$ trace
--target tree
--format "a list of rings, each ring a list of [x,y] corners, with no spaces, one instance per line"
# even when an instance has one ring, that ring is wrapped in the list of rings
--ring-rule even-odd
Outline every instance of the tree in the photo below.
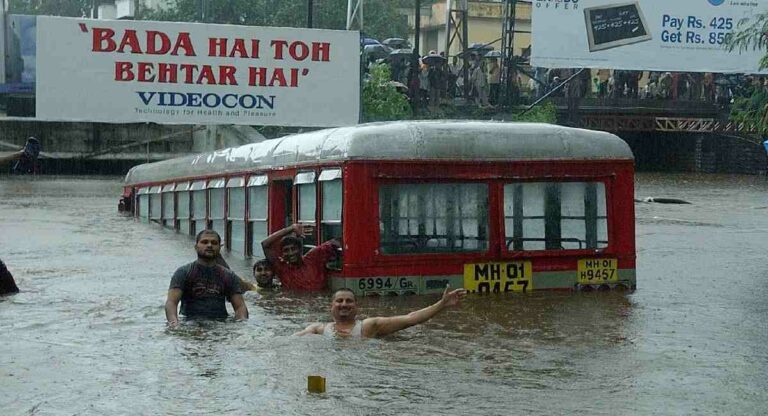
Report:
[[[756,126],[759,133],[764,136],[768,134],[768,91],[765,86],[752,86],[747,96],[735,98],[731,111],[731,120]],[[762,12],[751,18],[741,20],[737,26],[737,30],[728,35],[727,46],[730,51],[742,52],[750,50],[756,50],[765,51],[768,47],[768,12]],[[760,70],[768,69],[768,53],[761,58],[759,65]]]
[[[371,67],[370,72],[371,78],[364,83],[362,97],[363,115],[364,121],[381,121],[400,120],[409,118],[411,114],[411,109],[407,97],[402,93],[398,92],[396,87],[390,80],[390,70],[387,64],[379,64]]]

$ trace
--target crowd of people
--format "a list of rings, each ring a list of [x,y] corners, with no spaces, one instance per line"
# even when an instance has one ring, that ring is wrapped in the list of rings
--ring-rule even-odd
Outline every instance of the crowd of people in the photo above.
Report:
[[[741,74],[641,71],[601,69],[586,69],[565,85],[560,85],[580,70],[572,68],[521,67],[512,72],[512,96],[527,102],[531,102],[549,93],[553,97],[564,97],[573,96],[609,99],[661,100],[706,102],[726,106],[736,97],[748,94],[756,87],[768,88],[767,77]],[[367,57],[366,71],[374,65],[384,64],[390,67],[391,80],[407,92],[414,108],[430,110],[459,98],[465,98],[465,102],[482,108],[499,106],[501,98],[502,70],[498,54],[484,53],[467,53],[467,72],[465,89],[464,58],[457,56],[446,58],[445,53],[432,51],[420,58],[410,55],[394,55],[381,60],[371,56]],[[413,67],[417,68],[416,77],[410,72]]]

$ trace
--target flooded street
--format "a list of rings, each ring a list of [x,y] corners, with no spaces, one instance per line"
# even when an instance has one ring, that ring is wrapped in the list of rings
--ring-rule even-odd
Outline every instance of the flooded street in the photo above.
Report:
[[[193,240],[154,225],[142,224],[116,214],[121,178],[0,178],[0,254],[23,292],[0,300],[0,415],[268,414],[451,415],[563,414],[588,415],[763,414],[768,406],[768,184],[764,177],[707,175],[639,174],[636,181],[636,197],[680,197],[693,205],[637,204],[637,291],[633,293],[548,293],[468,298],[462,307],[444,312],[430,322],[381,340],[352,341],[290,336],[310,322],[328,320],[328,295],[246,294],[250,321],[188,325],[176,332],[166,331],[163,307],[170,278],[176,268],[194,260]],[[401,314],[433,303],[435,296],[361,299],[361,312],[366,316]],[[306,376],[315,373],[327,377],[327,394],[306,394]],[[238,274],[250,275],[247,261],[224,256]]]

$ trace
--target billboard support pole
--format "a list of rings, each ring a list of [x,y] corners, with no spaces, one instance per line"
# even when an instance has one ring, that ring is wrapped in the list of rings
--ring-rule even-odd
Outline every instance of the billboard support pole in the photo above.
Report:
[[[307,28],[313,28],[313,0],[308,0],[307,5]]]

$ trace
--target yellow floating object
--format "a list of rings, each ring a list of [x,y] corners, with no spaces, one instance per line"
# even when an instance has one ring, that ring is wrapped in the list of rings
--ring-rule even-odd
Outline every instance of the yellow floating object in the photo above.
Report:
[[[307,377],[308,387],[308,391],[311,393],[324,393],[326,390],[326,380],[324,377],[317,375],[311,375]]]

